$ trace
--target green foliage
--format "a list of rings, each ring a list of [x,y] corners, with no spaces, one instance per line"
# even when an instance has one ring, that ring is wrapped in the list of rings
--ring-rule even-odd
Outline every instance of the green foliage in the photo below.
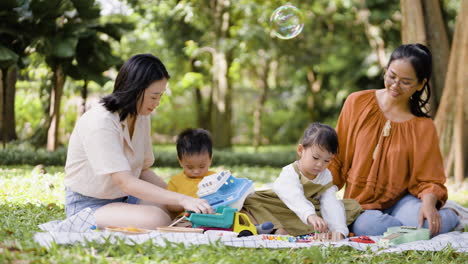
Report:
[[[255,166],[264,166],[279,167],[283,167],[295,160],[296,154],[294,150],[290,151],[280,152],[249,153],[238,153],[225,150],[220,151],[214,151],[213,165],[222,165],[230,166],[234,165]]]
[[[210,129],[203,122],[209,114],[214,86],[213,81],[216,71],[211,53],[205,52],[211,48],[224,53],[228,59],[228,79],[232,102],[233,144],[251,144],[253,138],[254,114],[261,96],[259,81],[262,71],[268,65],[268,91],[261,121],[261,143],[266,144],[295,144],[310,121],[319,121],[334,126],[344,100],[352,91],[381,88],[383,83],[380,77],[382,70],[360,15],[365,8],[370,11],[368,21],[383,42],[387,55],[400,43],[401,15],[398,1],[370,0],[327,0],[299,1],[292,3],[302,11],[304,19],[304,31],[294,39],[282,40],[271,35],[270,14],[285,1],[242,0],[231,2],[226,14],[229,18],[228,33],[220,37],[217,31],[220,20],[215,15],[217,1],[206,2],[195,0],[144,1],[140,0],[125,1],[129,13],[98,17],[99,3],[93,0],[15,1],[2,1],[0,16],[7,26],[0,25],[0,44],[19,56],[18,63],[28,62],[19,50],[38,51],[47,56],[53,52],[70,55],[74,46],[75,57],[63,61],[65,73],[78,81],[68,80],[64,93],[68,100],[75,101],[85,85],[83,80],[90,81],[88,95],[98,97],[112,91],[112,83],[107,80],[115,78],[115,71],[104,71],[137,53],[153,53],[165,63],[171,76],[168,90],[152,119],[152,130],[156,143],[172,142],[175,135],[185,128],[201,126]],[[38,104],[21,93],[16,102],[26,110],[17,112],[17,132],[22,131],[25,123],[38,124],[41,115],[31,112]],[[442,4],[448,27],[452,29],[460,0],[443,0]],[[74,114],[63,108],[67,120],[60,132],[62,142],[66,144],[68,133],[72,130]],[[44,86],[53,85],[44,79],[32,78],[23,71],[20,79],[32,83],[38,81]],[[55,41],[65,49],[52,49],[51,43]],[[35,71],[38,65],[29,66],[28,71]],[[50,87],[42,90],[44,95],[49,95]],[[43,99],[43,107],[47,110],[48,102]],[[32,61],[37,54],[26,57]],[[316,85],[309,79],[312,75]],[[36,91],[31,91],[32,96],[37,95]]]
[[[144,32],[160,42],[151,43],[151,47],[167,63],[172,76],[171,88],[174,92],[172,99],[178,103],[161,105],[157,116],[152,119],[158,121],[154,128],[160,133],[179,131],[183,128],[164,121],[174,122],[173,116],[185,117],[189,106],[192,120],[184,126],[189,126],[201,118],[198,113],[192,109],[190,98],[194,101],[194,91],[197,87],[206,99],[213,89],[212,78],[216,71],[210,54],[202,51],[212,48],[233,58],[228,64],[229,84],[232,88],[234,135],[234,143],[250,143],[253,137],[253,123],[252,114],[256,107],[256,102],[260,96],[257,71],[263,67],[263,63],[277,62],[275,70],[271,70],[268,82],[269,91],[262,121],[262,136],[265,143],[283,144],[296,142],[309,122],[318,121],[334,125],[345,97],[350,93],[357,90],[381,87],[380,74],[381,70],[370,46],[363,25],[358,19],[358,12],[364,7],[362,1],[320,1],[293,3],[303,12],[305,25],[302,33],[295,38],[287,41],[273,38],[270,33],[270,16],[272,11],[284,3],[280,1],[239,1],[229,7],[229,34],[215,39],[217,19],[213,7],[195,0],[186,1],[159,1],[155,4],[144,1],[129,1],[142,19],[148,22],[153,30],[149,30],[146,22]],[[370,22],[382,29],[380,34],[390,51],[399,41],[398,3],[382,4],[381,0],[365,1],[372,12]],[[322,82],[319,90],[312,93],[307,78],[311,72]],[[134,43],[146,40],[139,38],[142,32],[135,32]],[[198,103],[208,108],[209,98]],[[166,113],[171,117],[163,117]]]
[[[267,166],[279,168],[284,166],[295,160],[295,152],[293,147],[292,149],[278,151],[246,152],[241,152],[229,150],[214,150],[213,165],[216,166],[224,165],[229,166],[236,166],[240,165],[247,166]],[[47,165],[64,166],[66,158],[66,149],[62,148],[53,152],[49,152],[43,149],[34,149],[25,144],[17,146],[13,145],[9,146],[5,149],[0,149],[0,165],[12,165],[16,164],[33,165],[42,164]],[[154,165],[160,167],[180,167],[174,146],[174,150],[161,150],[155,145],[155,161]]]
[[[66,157],[66,149],[60,148],[53,152],[49,152],[43,149],[34,150],[29,147],[19,146],[21,147],[9,147],[4,149],[0,149],[0,165],[12,165],[16,164],[33,165],[42,164],[46,165],[63,166],[65,165]]]
[[[0,44],[0,68],[7,68],[12,65],[16,63],[19,57],[16,53],[11,50]]]
[[[20,138],[28,138],[32,135],[33,131],[39,124],[43,113],[42,109],[42,105],[40,99],[33,91],[38,91],[39,87],[34,88],[31,86],[39,85],[38,83],[32,82],[20,82],[17,86],[16,96],[15,103],[15,111],[17,132]],[[24,85],[28,85],[24,88],[19,88]]]
[[[296,154],[294,150],[290,150],[281,152],[246,153],[234,152],[227,150],[214,150],[213,157],[213,165],[218,166],[222,165],[229,166],[236,166],[240,165],[249,166],[269,166],[279,168],[287,165],[295,160]],[[175,151],[159,151],[155,153],[155,166],[162,166],[179,167],[179,164],[177,160],[177,156]]]
[[[95,242],[88,242],[84,244],[62,245],[53,244],[48,250],[36,244],[33,238],[34,234],[40,231],[38,225],[49,221],[65,218],[63,201],[64,203],[63,169],[58,167],[46,167],[46,173],[41,173],[29,166],[17,167],[1,167],[0,174],[0,263],[180,263],[335,263],[466,263],[468,259],[468,253],[457,253],[449,247],[439,252],[423,251],[407,251],[400,253],[388,253],[380,254],[369,251],[359,251],[349,247],[317,247],[290,249],[239,248],[225,246],[219,243],[215,243],[211,245],[187,246],[182,244],[170,243],[164,246],[157,245],[148,240],[145,244],[129,245],[119,240],[115,242],[106,241],[102,245]],[[264,168],[241,167],[235,171],[248,171],[250,175],[259,175]],[[173,173],[173,169],[156,169],[157,173],[168,179],[169,175]],[[269,182],[277,175],[270,175]]]
[[[26,80],[21,80],[17,81],[15,104],[16,129],[20,139],[31,142],[31,138],[34,134],[43,124],[43,114],[48,111],[48,96],[50,86],[49,71],[37,55],[31,61],[31,65],[34,66],[34,69],[22,71],[25,76]],[[78,115],[78,103],[80,102],[75,96],[75,91],[79,89],[79,82],[67,82],[65,86],[65,91],[63,96],[64,102],[61,106],[60,127],[60,133],[62,142],[67,142],[70,135],[75,125],[76,119]]]

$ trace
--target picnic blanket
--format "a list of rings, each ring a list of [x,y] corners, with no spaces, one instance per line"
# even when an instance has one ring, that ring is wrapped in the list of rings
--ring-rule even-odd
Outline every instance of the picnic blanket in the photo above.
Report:
[[[227,246],[237,247],[258,248],[299,248],[324,245],[337,247],[346,246],[350,246],[359,250],[365,250],[369,249],[379,254],[387,252],[400,252],[410,250],[435,251],[439,251],[449,246],[457,252],[468,252],[468,232],[452,232],[436,236],[430,240],[418,241],[403,244],[383,249],[376,244],[367,244],[352,242],[347,239],[337,242],[320,242],[298,243],[276,240],[263,240],[261,235],[236,238],[238,237],[220,236],[212,234],[180,233],[163,233],[155,231],[144,234],[131,235],[118,232],[106,231],[95,231],[90,228],[95,225],[95,219],[91,209],[86,208],[74,216],[62,221],[56,220],[38,226],[43,231],[35,234],[34,238],[36,242],[45,247],[50,247],[52,243],[61,244],[85,243],[91,241],[102,243],[109,241],[114,242],[118,240],[122,240],[129,244],[139,244],[151,240],[155,244],[163,246],[169,242],[178,243],[182,243],[186,245],[193,245],[221,243]],[[370,238],[377,242],[382,236],[374,236]]]

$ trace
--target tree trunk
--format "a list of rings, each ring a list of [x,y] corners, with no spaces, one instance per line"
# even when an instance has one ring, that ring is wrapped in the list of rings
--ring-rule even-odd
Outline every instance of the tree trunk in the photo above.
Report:
[[[207,129],[211,129],[210,128],[208,120],[207,111],[205,111],[205,106],[203,101],[203,97],[201,91],[201,87],[194,87],[193,90],[194,95],[195,99],[196,116],[197,120],[197,126],[201,128]]]
[[[2,80],[0,96],[0,110],[0,121],[1,141],[5,143],[17,139],[16,129],[15,114],[15,98],[17,75],[18,70],[16,65],[13,65],[6,69],[2,69],[1,78]]]
[[[402,11],[402,37],[403,43],[419,43],[427,45],[431,51],[433,59],[432,70],[433,74],[430,82],[431,90],[431,95],[429,103],[429,114],[435,117],[444,85],[449,53],[449,45],[448,36],[443,18],[439,0],[401,0],[400,3]]]
[[[316,97],[316,93],[317,95],[320,91],[322,85],[323,75],[319,75],[317,78],[312,69],[309,69],[307,73],[307,80],[309,88],[309,92],[310,92],[307,98],[307,111],[309,114],[309,121],[312,122],[316,121],[315,109]]]
[[[86,106],[88,91],[88,86],[89,82],[88,80],[84,80],[84,83],[81,89],[81,98],[82,100],[79,112],[79,116],[83,115],[86,111]]]
[[[4,116],[5,110],[5,93],[6,95],[5,88],[7,84],[6,83],[6,79],[8,79],[4,76],[7,76],[6,71],[5,69],[1,69],[0,74],[0,80],[1,78],[0,87],[0,140],[3,144],[3,148],[5,148],[6,141],[5,134]]]
[[[426,32],[424,24],[424,17],[423,8],[420,0],[400,0],[400,4],[402,15],[402,41],[404,44],[409,43],[420,43],[425,44],[427,43]]]
[[[466,67],[468,64],[468,31],[466,30],[468,26],[468,1],[461,1],[461,7],[457,17],[456,34],[460,34],[460,37],[455,39],[452,51],[453,55],[459,57],[458,66],[456,69],[448,69],[456,71],[456,83],[457,91],[454,123],[455,151],[455,164],[454,170],[455,176],[455,180],[458,184],[462,184],[465,174],[465,159],[466,151],[468,148],[468,142],[464,141],[465,134],[468,133],[467,129],[465,125],[465,120],[468,115],[468,111],[466,109],[465,103],[468,98],[468,94],[466,90],[468,86],[468,79],[466,71]],[[459,43],[455,43],[458,39]]]
[[[435,122],[440,138],[441,149],[445,157],[450,157],[449,151],[454,151],[454,169],[455,179],[457,183],[461,184],[465,175],[465,154],[468,147],[468,143],[465,138],[468,132],[465,124],[465,120],[468,112],[465,103],[468,99],[468,93],[465,91],[468,86],[468,79],[466,73],[466,65],[468,65],[468,32],[466,29],[468,26],[468,1],[461,1],[461,7],[457,16],[457,19],[447,74],[445,82],[445,87],[436,117]],[[453,144],[454,148],[449,148]],[[452,144],[451,140],[455,141]]]
[[[431,83],[431,92],[430,105],[431,115],[435,116],[441,97],[445,81],[450,50],[448,36],[443,17],[439,0],[425,0],[421,2],[423,7],[427,44],[432,54],[433,59]]]
[[[371,11],[366,7],[365,0],[360,0],[360,5],[362,6],[358,12],[358,18],[359,22],[363,24],[366,36],[373,51],[378,59],[379,65],[384,69],[387,65],[387,58],[385,50],[385,44],[381,35],[381,31],[379,27],[371,24],[369,20],[370,15]]]
[[[232,93],[228,78],[228,71],[231,60],[229,52],[224,51],[224,41],[228,36],[230,13],[229,15],[230,4],[230,0],[217,0],[215,10],[214,8],[215,41],[215,50],[213,53],[213,78],[212,105],[210,121],[211,129],[213,136],[214,148],[230,148],[232,145],[231,141],[232,135],[232,126],[231,122],[232,116],[232,109],[231,95]]]
[[[260,90],[260,94],[256,103],[253,115],[254,120],[253,125],[253,146],[257,149],[262,143],[262,117],[266,100],[267,100],[269,88],[268,81],[268,77],[270,65],[269,59],[265,59],[266,55],[264,50],[260,50],[259,55],[261,62],[259,63],[260,65],[255,72],[257,73],[257,85]]]
[[[213,70],[217,70],[212,74],[214,75],[213,94],[213,107],[211,113],[211,127],[213,135],[214,146],[217,148],[231,148],[231,121],[229,100],[229,89],[227,77],[227,73],[228,65],[225,54],[221,52],[215,54],[214,65]]]
[[[463,101],[464,97],[465,89],[460,86],[459,85],[458,90],[456,104],[454,126],[454,134],[455,156],[455,163],[454,172],[455,180],[457,184],[462,184],[464,177],[464,151],[466,143],[463,142],[464,136],[464,109]],[[465,49],[464,55],[466,56],[467,49]],[[468,44],[467,39],[465,37],[465,43]],[[462,79],[459,75],[457,79]],[[468,81],[464,83],[468,86]],[[459,74],[460,75],[467,74],[465,73]],[[460,84],[462,80],[458,80]]]
[[[468,178],[468,170],[466,167],[466,166],[468,163],[468,134],[466,131],[468,127],[468,118],[465,118],[464,123],[464,129],[465,131],[463,140],[464,144],[464,151],[463,149],[464,156],[464,160],[463,164],[465,164],[464,170],[465,174],[464,177],[467,178]],[[465,117],[468,116],[468,110],[465,108]],[[465,92],[465,101],[468,96],[466,90]],[[467,107],[466,105],[464,106]]]
[[[195,107],[197,123],[197,127],[206,129],[210,130],[208,119],[209,119],[208,112],[204,109],[206,108],[204,103],[203,96],[201,91],[202,87],[198,86],[194,87],[193,88],[193,93],[195,100]],[[190,63],[191,67],[191,72],[195,72],[198,73],[199,71],[195,65],[196,58],[192,58]]]
[[[51,92],[51,98],[50,109],[49,113],[51,122],[48,130],[47,143],[47,151],[53,151],[57,149],[58,143],[58,132],[60,116],[60,108],[61,98],[66,77],[63,72],[62,65],[58,64],[53,70],[53,82]]]

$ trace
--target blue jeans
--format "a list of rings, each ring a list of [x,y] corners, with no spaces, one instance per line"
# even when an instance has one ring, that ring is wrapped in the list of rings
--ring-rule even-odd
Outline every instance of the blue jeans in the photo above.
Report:
[[[66,188],[65,209],[67,217],[71,217],[82,210],[88,207],[94,212],[101,207],[110,203],[120,202],[132,204],[138,204],[140,200],[133,196],[126,196],[114,199],[102,199],[86,196],[76,192],[70,190],[70,189]]]
[[[387,209],[381,210],[365,210],[350,226],[350,231],[354,233],[356,236],[363,235],[372,236],[381,235],[386,232],[388,227],[399,226],[418,226],[419,216],[419,211],[422,204],[421,200],[410,194],[408,194],[395,203],[394,205]],[[439,234],[450,232],[457,226],[459,219],[456,213],[449,209],[442,209],[438,211],[441,217],[441,231]],[[426,218],[424,221],[423,227],[428,228],[428,223]]]

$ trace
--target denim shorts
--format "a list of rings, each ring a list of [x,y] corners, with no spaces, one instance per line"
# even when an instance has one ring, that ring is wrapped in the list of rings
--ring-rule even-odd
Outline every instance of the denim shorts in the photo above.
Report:
[[[65,209],[67,217],[71,217],[82,210],[88,207],[94,212],[99,208],[105,205],[112,203],[121,202],[131,204],[138,204],[140,200],[133,196],[126,196],[114,199],[103,199],[86,196],[76,192],[72,191],[68,188],[66,188],[65,203]]]

